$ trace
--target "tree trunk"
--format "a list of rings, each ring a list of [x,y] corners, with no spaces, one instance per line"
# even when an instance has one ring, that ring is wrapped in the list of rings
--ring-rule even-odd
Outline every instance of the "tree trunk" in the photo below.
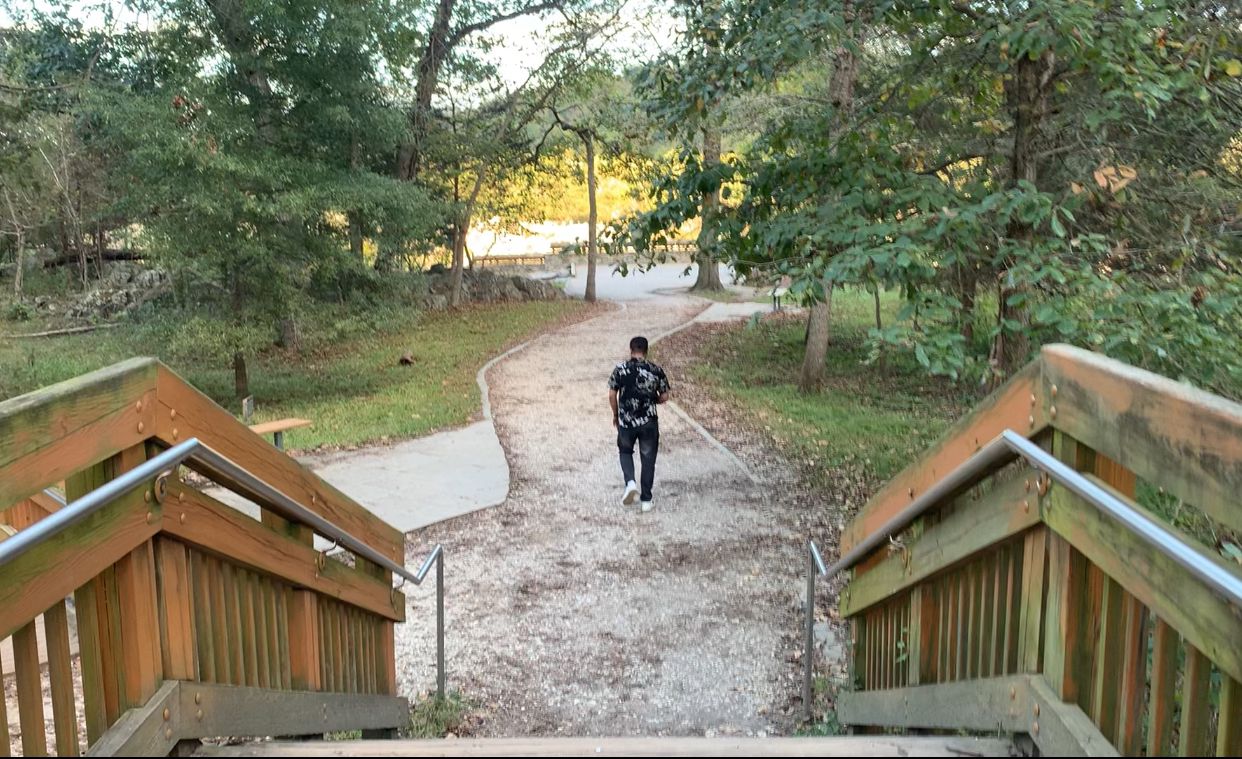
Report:
[[[409,181],[417,179],[421,169],[423,145],[430,119],[431,104],[438,81],[438,76],[449,51],[450,25],[457,0],[439,0],[431,29],[417,67],[418,73],[415,92],[415,100],[410,114],[411,128],[411,140],[399,147],[396,171],[396,178]]]
[[[14,287],[15,298],[20,302],[23,292],[24,260],[24,249],[25,229],[16,211],[10,192],[6,189],[3,194],[10,217],[16,240]]]
[[[243,354],[239,350],[233,354],[233,362],[235,389],[235,398],[242,399],[249,396],[248,377],[247,369]]]
[[[1039,177],[1036,148],[1040,125],[1046,110],[1047,89],[1055,64],[1054,54],[1049,50],[1034,60],[1025,55],[1019,58],[1015,74],[1010,86],[1009,98],[1014,125],[1013,151],[1011,157],[1011,189],[1026,181],[1036,186]],[[1013,281],[1011,269],[1000,272],[1000,286],[997,336],[992,351],[992,359],[998,370],[995,379],[997,384],[1025,363],[1030,354],[1029,309],[1027,303],[1009,304],[1013,297],[1024,293],[1026,288],[1020,283]],[[1029,246],[1034,238],[1034,230],[1031,224],[1017,220],[1010,224],[1007,234],[1009,244],[1015,246]],[[1015,329],[1007,329],[1005,324],[1017,324]]]
[[[832,290],[830,285],[825,285],[825,291],[823,300],[812,305],[808,326],[804,361],[798,385],[801,391],[807,393],[817,391],[823,383],[828,346],[832,298]]]
[[[717,189],[704,193],[702,201],[701,228],[697,241],[698,253],[696,257],[698,271],[692,291],[722,291],[724,287],[721,281],[717,261],[718,222],[721,190]],[[703,131],[703,166],[714,167],[720,163],[721,153],[721,138],[719,130],[713,126],[706,126]]]
[[[296,319],[290,316],[279,320],[278,325],[278,336],[277,343],[279,347],[296,352],[300,350],[300,333],[297,324]]]
[[[882,330],[881,305],[880,292],[878,284],[873,294],[874,302],[874,311],[876,327],[877,330]]]
[[[23,294],[25,259],[25,245],[24,241],[25,237],[23,230],[18,228],[16,234],[15,268],[14,281],[14,293],[15,297],[19,302],[22,298]]]
[[[349,214],[349,229],[350,247],[351,253],[356,261],[365,264],[364,249],[364,238],[362,226],[361,212],[355,211]]]
[[[835,114],[830,134],[834,142],[841,137],[849,126],[849,118],[854,108],[854,87],[857,75],[858,62],[853,45],[862,42],[862,22],[855,16],[853,0],[845,0],[842,11],[846,33],[853,44],[840,44],[833,51],[832,72],[829,88],[829,95]],[[814,303],[808,316],[808,339],[798,388],[803,392],[814,392],[822,385],[828,346],[831,306],[832,282],[824,281],[824,303]]]
[[[464,273],[464,258],[465,240],[469,224],[469,220],[464,210],[455,223],[452,250],[452,263],[450,280],[449,307],[456,307],[460,304],[462,297],[462,289]]]
[[[598,219],[596,189],[595,147],[593,136],[587,133],[583,138],[585,144],[587,167],[587,181],[589,212],[588,219],[588,251],[587,274],[585,297],[586,302],[596,302],[596,296],[597,228]]]

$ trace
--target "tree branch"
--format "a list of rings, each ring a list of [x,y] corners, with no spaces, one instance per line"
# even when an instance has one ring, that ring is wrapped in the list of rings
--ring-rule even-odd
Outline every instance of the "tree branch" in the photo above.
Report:
[[[561,7],[562,0],[543,0],[532,5],[524,7],[477,22],[464,25],[454,30],[445,43],[446,50],[450,50],[463,39],[471,34],[485,30],[497,24],[524,16],[554,9]]]

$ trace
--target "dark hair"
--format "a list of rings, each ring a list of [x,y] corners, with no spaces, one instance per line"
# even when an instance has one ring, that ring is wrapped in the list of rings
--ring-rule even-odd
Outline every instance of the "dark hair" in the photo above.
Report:
[[[631,339],[630,344],[630,348],[631,352],[639,352],[645,355],[648,351],[648,342],[647,338],[640,336]]]

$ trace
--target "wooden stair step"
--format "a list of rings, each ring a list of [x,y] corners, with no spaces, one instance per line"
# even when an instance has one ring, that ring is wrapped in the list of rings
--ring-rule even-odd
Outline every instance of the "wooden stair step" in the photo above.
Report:
[[[870,757],[903,756],[1014,756],[1013,743],[1004,739],[957,737],[844,736],[816,738],[662,738],[658,737],[450,739],[432,740],[369,740],[290,742],[257,742],[226,746],[202,746],[194,755],[219,757],[342,756],[394,757],[401,756],[623,756]]]

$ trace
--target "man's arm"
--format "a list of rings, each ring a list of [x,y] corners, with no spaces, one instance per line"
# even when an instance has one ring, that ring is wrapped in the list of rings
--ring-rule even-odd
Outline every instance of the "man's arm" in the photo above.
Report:
[[[613,427],[618,426],[618,391],[615,389],[610,389],[609,396],[609,400],[612,413]]]

